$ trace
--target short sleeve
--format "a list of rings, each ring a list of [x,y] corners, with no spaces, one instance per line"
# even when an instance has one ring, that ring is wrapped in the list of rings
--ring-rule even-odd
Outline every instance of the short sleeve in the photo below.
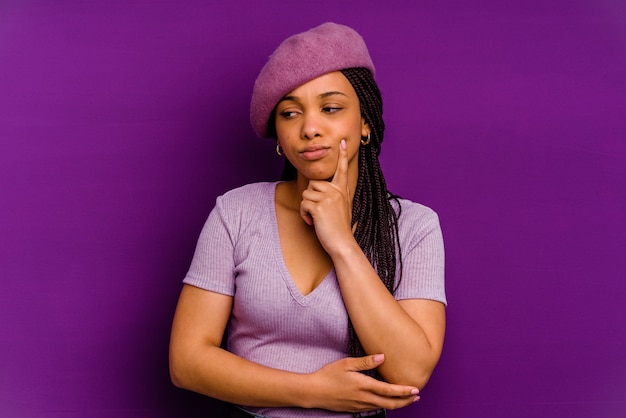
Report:
[[[189,270],[183,281],[186,284],[226,295],[233,296],[235,287],[234,266],[234,239],[223,206],[222,197],[218,197],[216,205],[209,215],[200,234]]]
[[[402,272],[401,281],[395,293],[395,299],[428,299],[438,301],[447,304],[445,289],[445,258],[442,232],[437,214],[429,208],[406,200],[402,200],[402,209],[399,221],[400,239],[402,255]]]

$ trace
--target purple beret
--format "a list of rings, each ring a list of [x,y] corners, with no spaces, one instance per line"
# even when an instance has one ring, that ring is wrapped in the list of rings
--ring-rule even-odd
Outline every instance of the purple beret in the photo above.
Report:
[[[268,121],[274,108],[280,99],[297,87],[315,78],[331,72],[354,67],[363,67],[368,69],[374,74],[375,68],[363,39],[357,32],[347,26],[329,22],[299,34],[294,35],[283,41],[270,57],[255,82],[251,102],[250,118],[252,126],[257,135],[261,137],[269,137],[268,128]]]

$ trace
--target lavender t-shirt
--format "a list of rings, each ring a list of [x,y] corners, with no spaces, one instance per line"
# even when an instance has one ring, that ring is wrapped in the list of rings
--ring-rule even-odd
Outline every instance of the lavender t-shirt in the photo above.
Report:
[[[246,359],[273,368],[303,373],[312,372],[329,363],[347,356],[348,336],[347,314],[333,269],[311,293],[304,295],[297,289],[286,267],[280,246],[275,209],[275,196],[276,182],[250,184],[230,191],[219,197],[202,230],[190,268],[184,280],[186,284],[234,297],[232,313],[228,328],[228,350]],[[411,298],[430,299],[446,303],[444,284],[444,254],[442,236],[437,215],[430,208],[401,198],[402,211],[399,220],[399,233],[403,264],[402,280],[394,296],[397,300]],[[285,408],[246,408],[257,413],[275,417],[350,417],[350,414],[320,410]]]

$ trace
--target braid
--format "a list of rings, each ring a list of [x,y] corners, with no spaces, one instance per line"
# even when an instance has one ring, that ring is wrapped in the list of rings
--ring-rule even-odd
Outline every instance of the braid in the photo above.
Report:
[[[381,151],[385,125],[382,116],[382,95],[370,71],[363,68],[349,68],[341,71],[351,83],[357,94],[361,107],[361,113],[371,130],[370,144],[361,146],[359,153],[359,174],[353,202],[352,224],[356,224],[354,237],[390,293],[394,293],[401,279],[395,280],[397,265],[401,274],[402,260],[399,241],[398,224],[399,213],[394,210],[390,200],[394,200],[398,203],[398,197],[388,191],[378,158]],[[363,356],[364,352],[351,322],[349,322],[349,352],[351,356]]]
[[[360,104],[362,116],[371,129],[371,138],[369,144],[361,146],[359,152],[359,174],[353,202],[352,217],[352,225],[356,224],[355,239],[389,291],[394,293],[400,282],[401,276],[396,280],[396,270],[402,272],[402,261],[398,229],[398,219],[400,215],[400,207],[397,196],[388,191],[378,158],[381,151],[385,125],[382,116],[382,95],[370,71],[364,68],[350,68],[341,71],[356,91]],[[365,354],[351,321],[349,320],[349,334],[348,349],[351,356],[357,357]],[[296,168],[285,158],[281,180],[294,180],[297,175]],[[270,132],[276,137],[274,119],[272,115],[269,125]],[[398,208],[397,213],[391,205],[391,200],[395,200]]]

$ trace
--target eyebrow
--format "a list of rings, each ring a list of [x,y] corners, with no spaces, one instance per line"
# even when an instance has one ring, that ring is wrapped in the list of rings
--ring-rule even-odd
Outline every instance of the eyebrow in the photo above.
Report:
[[[326,98],[335,95],[341,95],[347,97],[348,97],[346,94],[339,91],[331,91],[320,94],[318,97],[320,99]],[[279,103],[283,101],[299,101],[298,97],[294,96],[283,96],[279,101]]]

